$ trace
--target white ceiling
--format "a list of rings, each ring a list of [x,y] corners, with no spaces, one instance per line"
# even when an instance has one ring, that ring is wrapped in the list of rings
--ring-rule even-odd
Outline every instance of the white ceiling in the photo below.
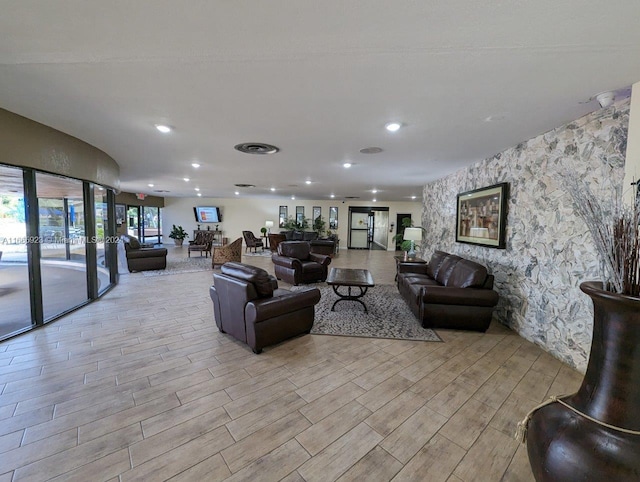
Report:
[[[599,108],[596,101],[587,102],[595,93],[626,87],[640,79],[640,3],[636,0],[501,1],[453,0],[394,1],[372,0],[182,0],[0,0],[0,106],[75,136],[109,153],[121,167],[122,190],[152,194],[158,189],[171,191],[166,196],[194,196],[196,186],[205,197],[233,197],[236,183],[256,184],[256,188],[240,189],[241,196],[278,197],[296,195],[298,199],[358,196],[365,201],[375,197],[369,190],[378,188],[377,201],[400,201],[421,193],[421,185]],[[245,155],[232,149],[240,142],[267,142],[282,148],[272,156]],[[175,126],[175,132],[164,136],[153,128],[158,122]],[[384,130],[384,124],[393,120],[405,124],[395,135]],[[365,155],[358,150],[372,145],[385,149],[381,154]],[[347,160],[355,164],[348,171],[340,166]],[[203,165],[197,171],[190,166],[196,160]]]

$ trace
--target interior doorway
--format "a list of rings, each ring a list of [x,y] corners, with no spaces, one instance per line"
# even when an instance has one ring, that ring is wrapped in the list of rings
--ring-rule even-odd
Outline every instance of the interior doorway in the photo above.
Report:
[[[127,208],[127,233],[132,236],[139,238],[140,242],[150,244],[162,244],[162,237],[161,220],[162,208],[130,205]]]
[[[349,207],[349,227],[347,248],[352,249],[375,249],[386,250],[388,246],[389,218],[388,207]]]

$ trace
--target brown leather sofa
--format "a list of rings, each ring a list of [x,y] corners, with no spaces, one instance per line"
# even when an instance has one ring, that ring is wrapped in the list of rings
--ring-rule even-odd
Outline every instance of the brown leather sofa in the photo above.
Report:
[[[498,301],[498,295],[493,289],[493,276],[488,274],[485,266],[442,251],[435,251],[428,264],[405,262],[399,263],[398,268],[397,286],[399,291],[424,328],[445,328],[481,331],[486,331],[490,324],[494,308]]]
[[[304,333],[309,333],[313,325],[315,312],[314,307],[320,299],[320,292],[316,287],[298,291],[291,291],[278,288],[277,281],[263,269],[241,263],[229,262],[221,266],[221,273],[214,273],[214,284],[210,289],[210,296],[213,302],[215,322],[220,332],[228,334],[245,343],[257,354],[265,347]]]
[[[161,270],[166,268],[166,264],[167,248],[151,248],[143,247],[136,237],[125,235],[120,236],[124,242],[126,256],[129,272],[149,270]]]
[[[328,267],[331,262],[331,258],[325,255],[312,253],[310,249],[310,243],[306,241],[285,241],[278,244],[278,253],[271,256],[274,264],[274,269],[276,277],[293,285],[298,285],[302,283],[325,281],[328,273]]]
[[[337,253],[337,246],[338,240],[334,235],[324,238],[320,238],[310,241],[310,248],[312,253],[321,254],[333,256]]]

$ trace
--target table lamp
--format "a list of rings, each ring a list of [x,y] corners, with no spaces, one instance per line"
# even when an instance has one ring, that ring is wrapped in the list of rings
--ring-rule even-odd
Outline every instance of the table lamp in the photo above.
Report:
[[[413,228],[409,227],[404,229],[403,239],[406,240],[411,241],[411,245],[410,249],[407,254],[409,258],[414,258],[416,255],[415,246],[415,242],[422,240],[422,228]]]
[[[270,220],[266,220],[268,221],[265,221],[265,226],[267,229],[269,234],[270,234],[270,230],[274,225],[274,221]]]

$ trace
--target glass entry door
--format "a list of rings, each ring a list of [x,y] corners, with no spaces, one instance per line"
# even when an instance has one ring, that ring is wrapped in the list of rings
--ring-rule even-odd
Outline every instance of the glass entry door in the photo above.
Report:
[[[137,237],[141,243],[154,244],[162,244],[161,215],[161,208],[157,207],[137,206],[128,206],[127,211],[127,231],[129,235]]]
[[[350,225],[349,244],[348,248],[359,249],[369,249],[369,213],[365,212],[351,212],[350,214],[351,220]]]

